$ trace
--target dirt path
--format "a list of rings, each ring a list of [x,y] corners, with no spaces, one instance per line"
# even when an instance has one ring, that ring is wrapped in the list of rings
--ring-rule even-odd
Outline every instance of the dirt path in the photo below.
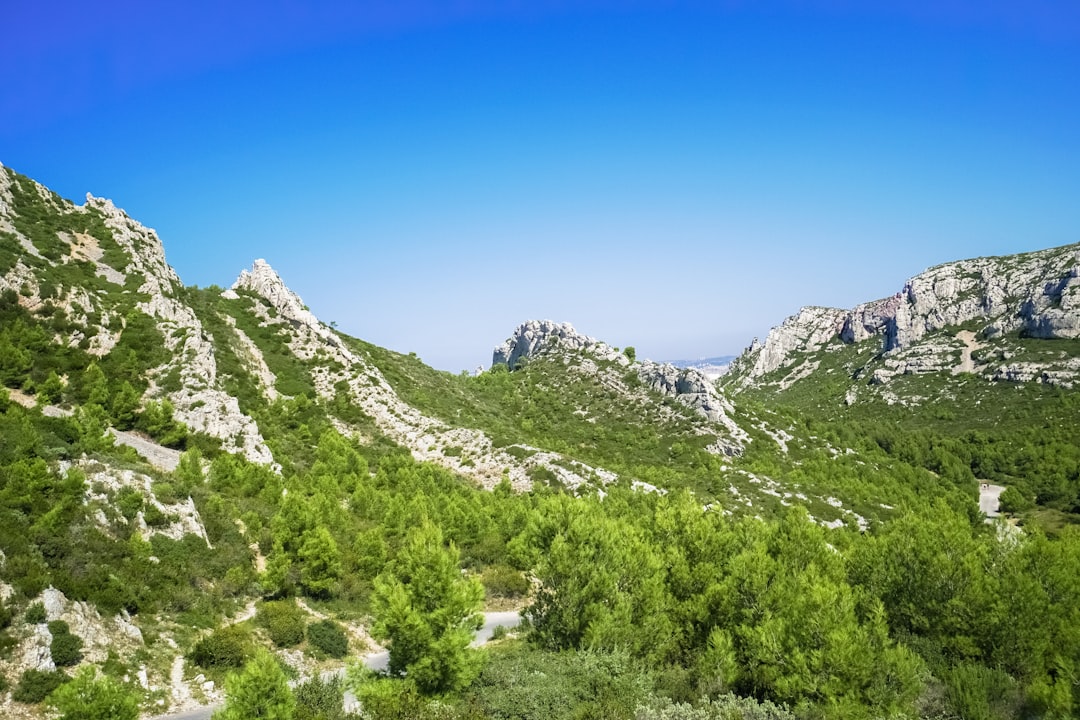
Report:
[[[961,360],[959,364],[953,368],[952,374],[971,373],[975,373],[975,364],[972,355],[972,353],[982,347],[976,340],[975,332],[964,330],[957,333],[956,337],[965,345],[961,353]]]
[[[1000,496],[1006,488],[1003,486],[986,483],[981,483],[980,488],[980,496],[979,503],[980,511],[984,513],[988,519],[996,518],[1001,516],[1000,509]]]
[[[112,435],[119,444],[131,447],[151,465],[159,469],[172,472],[178,466],[181,455],[180,451],[162,446],[136,433],[118,430],[114,428],[108,428],[108,432]],[[16,389],[8,389],[9,397],[13,402],[27,408],[33,408],[36,404],[36,398]],[[49,417],[67,417],[73,415],[71,410],[51,405],[42,406],[42,414]]]
[[[151,465],[165,471],[174,471],[178,465],[181,455],[180,451],[162,446],[135,433],[108,428],[118,443],[131,447]]]

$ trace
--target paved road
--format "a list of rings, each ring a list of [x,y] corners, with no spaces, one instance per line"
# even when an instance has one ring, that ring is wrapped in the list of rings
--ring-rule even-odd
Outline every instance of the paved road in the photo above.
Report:
[[[471,646],[476,647],[483,645],[490,639],[496,627],[514,628],[520,624],[521,617],[518,611],[484,612],[484,622]],[[220,705],[212,705],[153,717],[151,720],[209,720],[213,712],[219,709]],[[363,660],[365,666],[376,671],[385,671],[388,664],[388,652],[383,651],[365,656]],[[345,709],[355,709],[356,699],[350,691],[346,691],[345,700]],[[343,676],[345,672],[344,668],[323,673],[323,678],[328,679],[335,676]]]
[[[1003,486],[984,483],[980,485],[980,497],[979,501],[980,511],[984,513],[988,519],[995,518],[1000,516],[999,507],[999,497],[1006,488]]]

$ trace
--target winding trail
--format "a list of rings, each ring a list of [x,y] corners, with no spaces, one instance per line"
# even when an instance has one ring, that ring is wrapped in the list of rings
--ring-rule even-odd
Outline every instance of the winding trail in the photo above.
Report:
[[[508,629],[516,627],[521,623],[521,614],[517,611],[483,612],[484,622],[471,645],[473,647],[479,647],[491,639],[496,627],[502,626]],[[209,720],[212,714],[222,706],[210,705],[161,715],[151,716],[148,720]],[[376,671],[385,671],[388,663],[388,652],[383,650],[365,655],[363,659],[364,666]],[[327,671],[321,675],[325,679],[344,676],[345,668]],[[356,700],[350,691],[346,691],[345,702],[346,709],[355,709]]]
[[[988,521],[1001,516],[1000,509],[1000,496],[1006,488],[1003,486],[986,483],[980,483],[980,489],[979,508],[986,516]]]

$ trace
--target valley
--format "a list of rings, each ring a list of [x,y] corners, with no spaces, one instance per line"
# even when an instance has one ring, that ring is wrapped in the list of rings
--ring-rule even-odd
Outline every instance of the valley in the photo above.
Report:
[[[167,262],[161,238],[110,201],[90,196],[81,206],[0,165],[0,713],[13,718],[47,718],[88,696],[121,718],[239,718],[268,702],[295,720],[357,718],[356,697],[367,718],[622,718],[626,719],[1072,717],[1080,705],[1080,243],[1021,255],[960,260],[920,272],[889,297],[845,309],[804,307],[739,356],[678,365],[648,361],[558,321],[526,319],[493,349],[491,365],[474,375],[439,372],[416,358],[351,337],[317,318],[269,263],[256,259],[229,288],[186,286]]]

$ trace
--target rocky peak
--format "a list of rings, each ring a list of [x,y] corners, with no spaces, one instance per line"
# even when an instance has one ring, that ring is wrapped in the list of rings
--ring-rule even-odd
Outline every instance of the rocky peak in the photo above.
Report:
[[[680,368],[668,363],[659,363],[648,360],[633,362],[623,353],[595,338],[578,333],[570,323],[558,323],[548,320],[530,320],[518,326],[509,338],[494,349],[492,365],[504,365],[513,369],[522,358],[528,359],[549,353],[563,351],[582,351],[594,359],[614,363],[621,368],[629,368],[635,373],[643,386],[660,395],[670,397],[702,414],[710,421],[726,428],[728,437],[718,440],[715,446],[716,451],[736,455],[748,440],[746,435],[728,416],[734,409],[714,384],[701,370],[694,368]],[[608,378],[607,387],[619,387],[630,396],[630,392],[621,378]],[[593,372],[601,372],[595,362],[582,364]]]
[[[113,237],[130,258],[130,265],[126,268],[112,268],[122,274],[133,270],[142,273],[145,279],[139,291],[155,295],[172,295],[182,284],[178,275],[166,259],[164,247],[155,230],[145,226],[130,217],[123,209],[119,208],[109,199],[96,197],[87,192],[85,205],[75,207],[83,212],[96,211],[102,215],[106,226],[111,230]]]
[[[514,369],[521,358],[528,359],[557,347],[570,350],[578,350],[604,348],[610,350],[606,355],[620,355],[603,343],[591,337],[579,334],[570,323],[558,323],[548,320],[530,320],[519,325],[508,339],[494,349],[492,361],[492,366],[502,364]]]
[[[255,259],[251,270],[243,270],[232,286],[232,290],[248,290],[267,300],[283,317],[293,322],[313,328],[321,326],[318,319],[311,313],[300,297],[288,287],[278,273],[263,259]]]

